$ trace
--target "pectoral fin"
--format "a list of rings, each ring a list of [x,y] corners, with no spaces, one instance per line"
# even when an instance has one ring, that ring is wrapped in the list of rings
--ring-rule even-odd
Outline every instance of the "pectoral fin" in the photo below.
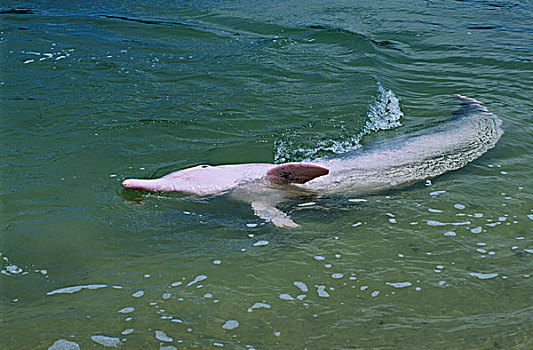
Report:
[[[272,222],[275,226],[285,228],[297,228],[301,225],[296,224],[287,214],[281,211],[274,206],[267,203],[258,201],[253,201],[251,205],[254,211],[255,215],[264,220]]]
[[[317,177],[329,174],[328,169],[318,165],[306,163],[287,163],[274,167],[267,172],[267,178],[268,180],[278,184],[291,184],[289,183],[303,184]]]

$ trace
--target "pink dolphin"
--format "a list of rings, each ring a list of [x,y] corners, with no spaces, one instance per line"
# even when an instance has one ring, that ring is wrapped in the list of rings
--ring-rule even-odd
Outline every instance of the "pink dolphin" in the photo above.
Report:
[[[330,159],[317,159],[309,163],[288,163],[279,165],[259,163],[214,166],[202,165],[174,172],[157,179],[128,179],[123,182],[123,188],[156,192],[182,192],[201,196],[208,195],[215,195],[232,192],[236,197],[250,202],[255,214],[279,227],[299,227],[290,217],[276,208],[276,204],[288,193],[324,194],[341,193],[346,195],[369,193],[434,177],[448,171],[457,169],[476,159],[495,146],[502,134],[500,119],[491,113],[477,100],[460,95],[455,96],[463,103],[456,116],[441,125],[429,128],[420,132],[399,137],[379,143],[362,151]]]

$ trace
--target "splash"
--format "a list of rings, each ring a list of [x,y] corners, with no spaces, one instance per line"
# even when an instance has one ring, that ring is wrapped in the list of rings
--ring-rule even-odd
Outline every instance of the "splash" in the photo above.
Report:
[[[362,147],[360,142],[363,137],[373,132],[395,128],[401,126],[400,119],[404,116],[400,108],[400,102],[398,98],[391,90],[387,90],[378,82],[379,95],[369,107],[366,117],[366,121],[361,131],[354,135],[345,137],[339,140],[331,139],[323,139],[318,141],[315,145],[308,147],[297,147],[296,142],[286,139],[279,139],[274,142],[275,150],[274,158],[276,163],[280,163],[294,161],[310,161],[317,158],[325,156],[342,154],[354,151]]]

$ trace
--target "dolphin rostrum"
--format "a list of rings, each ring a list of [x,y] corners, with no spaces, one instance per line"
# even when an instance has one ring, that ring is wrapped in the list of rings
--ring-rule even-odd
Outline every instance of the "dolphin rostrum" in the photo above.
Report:
[[[333,194],[356,195],[369,193],[434,177],[449,171],[457,169],[478,158],[496,145],[502,134],[501,120],[493,114],[479,101],[460,95],[456,95],[462,106],[453,117],[444,123],[415,133],[401,136],[380,142],[368,148],[329,159],[317,159],[310,162],[287,163],[279,165],[264,163],[239,164],[214,166],[202,165],[174,172],[157,179],[126,179],[123,183],[124,188],[154,192],[179,192],[201,196],[222,194],[230,192],[237,198],[250,202],[255,214],[279,227],[299,227],[287,214],[277,209],[276,205],[286,196],[297,194]]]

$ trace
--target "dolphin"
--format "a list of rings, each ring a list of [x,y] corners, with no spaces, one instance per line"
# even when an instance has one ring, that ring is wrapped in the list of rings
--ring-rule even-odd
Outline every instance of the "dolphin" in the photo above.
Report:
[[[295,162],[282,164],[258,163],[222,165],[217,166],[201,165],[173,172],[158,179],[127,179],[122,182],[123,188],[153,192],[178,192],[200,196],[221,195],[229,192],[238,199],[250,202],[255,215],[280,227],[292,228],[299,227],[288,215],[275,207],[284,198],[296,195],[329,195],[333,194],[354,195],[367,194],[435,177],[449,171],[457,169],[478,158],[496,145],[503,133],[500,119],[492,113],[478,100],[461,95],[454,95],[460,100],[461,106],[452,118],[436,126],[426,128],[420,131],[382,141],[357,151],[326,159],[319,158],[309,162]]]

